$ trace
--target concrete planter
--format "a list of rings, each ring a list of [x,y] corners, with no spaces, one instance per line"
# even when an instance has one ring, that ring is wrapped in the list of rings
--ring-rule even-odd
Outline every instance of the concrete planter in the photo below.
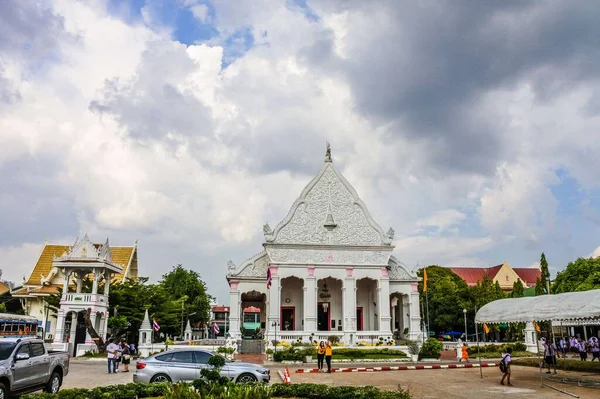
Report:
[[[418,360],[418,354],[411,354],[410,357],[412,362],[417,362]]]
[[[310,356],[305,356],[305,361],[306,363],[310,363],[313,362],[312,356],[308,355]]]

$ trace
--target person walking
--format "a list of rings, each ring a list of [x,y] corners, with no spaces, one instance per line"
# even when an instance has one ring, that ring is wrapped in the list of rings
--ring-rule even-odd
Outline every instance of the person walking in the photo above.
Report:
[[[130,348],[127,342],[123,342],[122,349],[122,356],[123,372],[129,372],[129,366],[131,357],[131,353]]]
[[[118,339],[117,348],[115,359],[117,371],[121,371],[120,368],[122,357],[122,341]]]
[[[579,351],[580,356],[580,360],[585,361],[587,360],[587,349],[586,342],[582,339],[580,338],[577,346]]]
[[[456,357],[459,362],[461,362],[462,358],[462,351],[463,343],[461,339],[459,338],[458,338],[456,346]]]
[[[461,358],[467,362],[469,361],[469,356],[466,344],[463,344],[462,351],[462,356]]]
[[[505,365],[505,369],[503,371],[503,376],[501,380],[501,385],[505,385],[504,381],[507,379],[507,385],[509,386],[513,386],[510,381],[511,375],[511,358],[512,348],[508,347],[503,355],[503,357],[502,361]]]
[[[325,354],[325,345],[324,341],[321,341],[317,349],[317,354],[318,368],[319,372],[323,372],[323,366]]]
[[[331,365],[332,353],[332,349],[331,342],[327,341],[325,348],[325,358],[328,370],[329,371],[326,372],[331,373]]]
[[[547,368],[547,374],[551,373],[550,368],[552,365],[554,370],[554,374],[556,374],[556,346],[553,342],[549,342],[546,338],[542,338],[542,342],[544,349],[544,362]]]
[[[593,357],[591,361],[592,361],[597,358],[600,363],[600,345],[599,341],[597,337],[591,337],[590,339],[590,343],[589,343],[592,354]]]
[[[559,345],[560,353],[562,353],[563,360],[564,359],[566,359],[567,355],[567,342],[564,337],[562,337],[559,342]]]
[[[108,374],[112,373],[116,374],[117,370],[116,365],[116,355],[118,348],[118,347],[113,341],[113,339],[110,339],[108,344],[106,348],[108,363]]]

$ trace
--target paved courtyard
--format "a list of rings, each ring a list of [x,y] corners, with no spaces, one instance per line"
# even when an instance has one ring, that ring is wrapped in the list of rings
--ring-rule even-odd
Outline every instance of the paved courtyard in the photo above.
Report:
[[[337,386],[342,385],[373,385],[383,389],[393,390],[399,387],[409,390],[415,399],[436,398],[450,399],[455,398],[497,398],[501,396],[511,396],[517,398],[564,398],[569,397],[549,388],[540,388],[539,369],[513,366],[513,387],[499,385],[500,373],[496,368],[483,368],[483,380],[478,369],[429,370],[370,372],[295,374],[294,370],[306,366],[290,367],[292,383],[319,383]],[[135,363],[131,367],[130,373],[107,374],[105,361],[72,360],[70,372],[64,383],[63,388],[90,388],[131,382]],[[587,388],[557,383],[549,383],[556,387],[578,395],[582,398],[600,398],[600,389]],[[277,371],[281,366],[266,365],[272,370],[272,382],[280,382]],[[581,376],[581,373],[569,372],[560,372],[559,375],[574,377]],[[593,377],[587,374],[585,378],[600,380],[600,376]]]

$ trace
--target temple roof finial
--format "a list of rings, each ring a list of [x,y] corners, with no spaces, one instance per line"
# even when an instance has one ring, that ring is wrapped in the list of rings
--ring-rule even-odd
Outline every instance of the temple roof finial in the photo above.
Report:
[[[326,145],[325,163],[326,162],[332,162],[331,153],[331,147],[329,142],[327,140]]]

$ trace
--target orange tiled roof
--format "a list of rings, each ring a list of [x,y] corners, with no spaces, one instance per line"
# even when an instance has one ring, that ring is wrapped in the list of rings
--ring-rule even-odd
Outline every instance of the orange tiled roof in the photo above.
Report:
[[[4,294],[5,293],[10,291],[10,287],[6,284],[4,282],[0,282],[0,295]]]
[[[50,273],[55,254],[58,257],[71,247],[67,245],[56,245],[46,244],[43,249],[33,270],[28,280],[24,285],[41,285],[41,275],[46,276]],[[135,248],[134,246],[128,247],[111,247],[112,262],[123,266],[123,273],[127,270]],[[123,280],[123,274],[116,274],[116,281]]]
[[[24,295],[28,294],[27,288],[25,287],[21,287],[23,288],[20,288],[11,292],[11,295],[15,296],[16,295]]]

